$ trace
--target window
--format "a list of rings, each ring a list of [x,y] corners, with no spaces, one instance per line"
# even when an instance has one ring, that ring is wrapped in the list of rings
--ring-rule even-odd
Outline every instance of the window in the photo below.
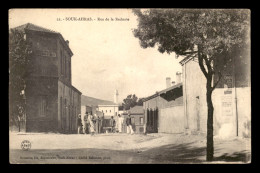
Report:
[[[106,112],[107,114],[107,109]]]
[[[39,116],[41,117],[45,117],[47,112],[47,100],[46,96],[40,96],[39,103],[38,107],[39,105]]]
[[[131,117],[131,123],[134,124],[135,124],[135,118],[133,117]]]
[[[111,109],[110,112],[111,114]]]
[[[140,124],[143,125],[143,117],[140,117]]]
[[[54,52],[50,52],[50,56],[52,57],[56,57],[56,53]]]

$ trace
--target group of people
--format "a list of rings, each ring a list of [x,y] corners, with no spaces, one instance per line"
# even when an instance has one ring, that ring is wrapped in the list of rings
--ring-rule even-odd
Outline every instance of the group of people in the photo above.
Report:
[[[127,128],[127,133],[130,134],[134,134],[134,132],[132,126],[130,114],[128,114],[127,118],[126,116],[126,121],[125,121]],[[119,133],[121,133],[123,128],[124,120],[124,119],[119,113],[118,118],[118,127]]]
[[[82,134],[81,133],[94,135],[96,133],[101,133],[102,129],[103,122],[103,118],[101,118],[95,114],[94,113],[94,117],[91,113],[86,112],[86,113],[83,118],[83,122],[82,124],[81,114],[78,115],[78,123],[77,121],[78,127],[78,134]],[[130,114],[127,115],[125,123],[127,127],[127,133],[130,134],[134,134],[134,132],[132,126]],[[121,133],[122,133],[123,129],[124,119],[119,113],[117,122],[118,124],[118,132]],[[110,121],[111,132],[112,130],[113,134],[115,132],[116,122],[112,115]]]
[[[94,113],[94,117],[91,113],[86,112],[86,113],[83,118],[83,122],[82,124],[81,114],[78,115],[78,123],[77,121],[78,127],[78,134],[82,133],[81,132],[85,134],[89,134],[94,135],[94,133],[101,133],[102,125],[102,118],[101,118],[95,114]]]

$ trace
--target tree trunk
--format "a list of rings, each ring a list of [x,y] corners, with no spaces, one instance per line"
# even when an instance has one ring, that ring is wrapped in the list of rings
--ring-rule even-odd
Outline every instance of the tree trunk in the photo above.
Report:
[[[213,131],[213,115],[214,109],[212,101],[212,93],[211,80],[207,80],[207,95],[206,93],[207,99],[208,112],[207,127],[207,152],[206,159],[207,161],[211,161],[213,160],[214,150]]]

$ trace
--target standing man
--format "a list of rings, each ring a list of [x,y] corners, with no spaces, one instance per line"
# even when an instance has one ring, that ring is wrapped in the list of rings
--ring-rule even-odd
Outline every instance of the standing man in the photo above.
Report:
[[[122,132],[123,118],[123,116],[122,118],[120,114],[118,114],[118,127],[119,133],[123,133]]]
[[[95,128],[95,132],[98,133],[99,133],[99,118],[96,113],[95,115],[94,113],[94,118]]]
[[[83,124],[84,134],[87,134],[88,132],[88,112],[86,112],[83,119],[84,120]]]
[[[126,118],[127,132],[129,135],[131,132],[131,135],[134,134],[132,127],[130,114],[128,112],[128,117]]]
[[[110,121],[110,126],[112,127],[112,131],[114,134],[115,126],[115,120],[114,120],[112,115]]]
[[[102,129],[103,121],[103,116],[100,118],[98,115],[99,121],[99,133],[102,133]]]
[[[93,136],[95,132],[93,119],[94,119],[93,115],[90,114],[88,118],[89,122],[89,127],[91,135],[92,136]]]
[[[81,132],[82,127],[82,123],[81,114],[79,114],[77,120],[78,134],[82,133]]]

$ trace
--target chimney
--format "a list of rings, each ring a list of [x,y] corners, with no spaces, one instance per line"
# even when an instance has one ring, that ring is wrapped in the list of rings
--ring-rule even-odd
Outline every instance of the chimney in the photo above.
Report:
[[[172,81],[172,85],[175,85],[175,81]]]
[[[118,94],[119,96],[118,91],[116,88],[114,96],[114,103],[118,104]]]
[[[168,77],[166,79],[166,88],[172,87],[171,86],[171,79],[172,78]]]
[[[179,72],[176,72],[176,84],[178,84],[182,82],[181,78],[181,74],[183,73]]]

